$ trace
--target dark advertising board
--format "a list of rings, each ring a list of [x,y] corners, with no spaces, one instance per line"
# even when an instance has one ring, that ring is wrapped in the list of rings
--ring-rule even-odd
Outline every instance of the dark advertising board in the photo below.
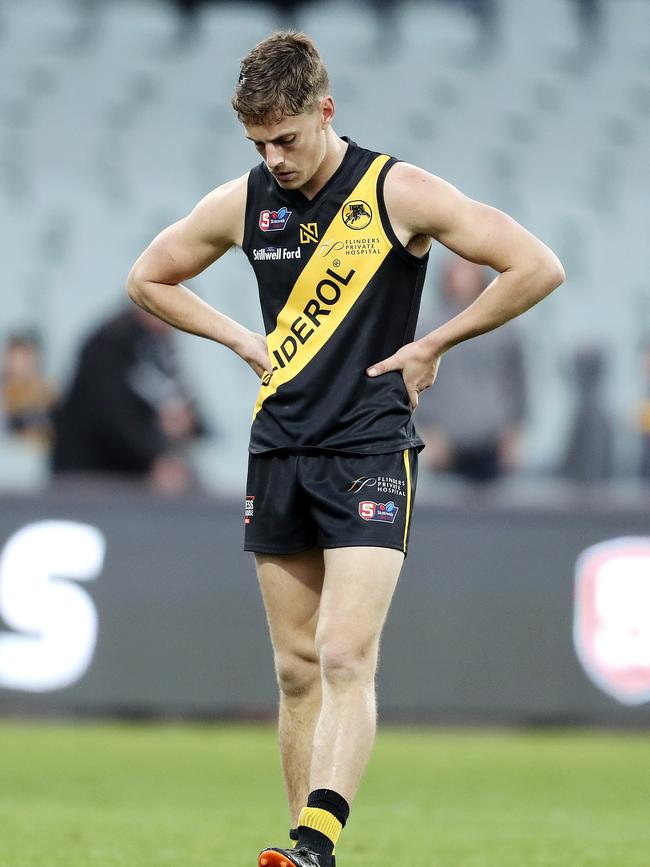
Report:
[[[0,502],[0,709],[8,712],[226,716],[273,714],[276,698],[271,652],[252,556],[242,551],[243,505],[202,499],[168,502],[141,495],[97,491],[48,494],[37,499],[5,496]],[[639,724],[650,723],[650,534],[644,509],[495,507],[487,502],[462,508],[419,505],[414,518],[411,546],[384,633],[379,678],[380,711],[385,718],[442,721]]]

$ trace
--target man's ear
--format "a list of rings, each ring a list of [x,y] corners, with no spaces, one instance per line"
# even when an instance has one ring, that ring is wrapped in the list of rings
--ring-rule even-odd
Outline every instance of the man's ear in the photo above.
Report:
[[[321,120],[321,124],[323,129],[330,125],[335,113],[335,106],[333,98],[329,95],[322,99],[320,104]]]

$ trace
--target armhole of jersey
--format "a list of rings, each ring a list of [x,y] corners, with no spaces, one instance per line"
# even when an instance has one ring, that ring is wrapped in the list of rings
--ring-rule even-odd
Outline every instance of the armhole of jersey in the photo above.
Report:
[[[254,201],[254,194],[253,190],[254,176],[258,170],[257,166],[250,170],[247,181],[247,188],[245,210],[245,221],[242,248],[243,252],[247,254],[250,248],[251,242],[251,237],[253,229],[253,216],[252,212]]]
[[[377,199],[383,228],[395,251],[399,255],[407,262],[416,267],[422,267],[427,263],[429,255],[429,250],[423,257],[418,257],[411,253],[398,239],[392,227],[387,211],[384,198],[384,185],[386,176],[391,167],[401,160],[391,157],[383,167],[378,177],[377,184]]]

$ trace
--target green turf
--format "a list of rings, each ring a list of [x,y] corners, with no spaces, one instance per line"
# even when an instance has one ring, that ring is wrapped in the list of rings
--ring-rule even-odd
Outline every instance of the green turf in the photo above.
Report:
[[[339,846],[339,867],[537,867],[647,867],[650,863],[650,737],[646,734],[463,732],[393,729],[382,731],[368,773]],[[255,867],[258,848],[284,843],[287,824],[273,730],[264,727],[212,726],[40,725],[14,722],[0,724],[0,867],[209,867]]]

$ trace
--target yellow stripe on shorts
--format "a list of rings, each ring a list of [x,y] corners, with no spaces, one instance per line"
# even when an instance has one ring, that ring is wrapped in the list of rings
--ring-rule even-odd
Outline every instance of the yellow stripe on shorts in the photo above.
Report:
[[[407,488],[406,493],[407,500],[406,505],[406,513],[404,534],[403,541],[403,550],[406,554],[407,543],[411,506],[411,479],[409,455],[409,450],[405,449],[403,452],[403,456],[406,474],[406,484]]]

